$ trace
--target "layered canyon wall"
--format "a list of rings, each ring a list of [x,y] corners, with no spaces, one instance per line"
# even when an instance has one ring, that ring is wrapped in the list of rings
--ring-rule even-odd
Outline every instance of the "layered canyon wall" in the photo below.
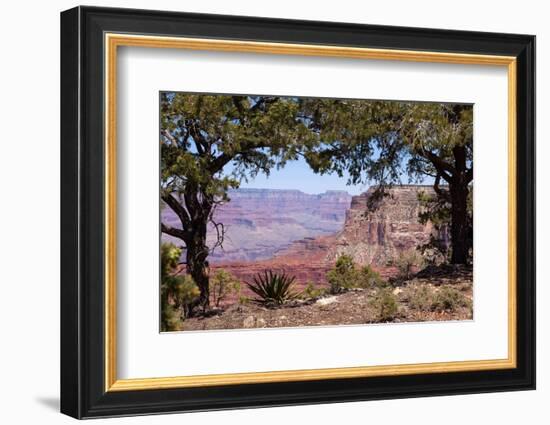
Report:
[[[217,208],[214,218],[216,222],[223,223],[226,231],[223,249],[217,247],[209,259],[212,264],[240,261],[248,262],[269,259],[279,251],[286,249],[295,241],[305,238],[333,234],[341,230],[352,199],[351,195],[344,191],[329,191],[319,194],[309,194],[295,190],[247,189],[229,190],[229,202]],[[162,221],[174,227],[180,227],[178,217],[167,207],[162,210]],[[215,230],[209,229],[208,245],[213,247],[215,240]],[[172,241],[178,246],[183,243],[163,234],[163,240]]]
[[[298,283],[313,282],[324,282],[326,272],[332,267],[340,255],[350,255],[358,265],[371,265],[387,278],[395,273],[395,267],[391,266],[391,262],[404,252],[429,242],[432,236],[448,245],[448,231],[437,231],[430,222],[423,224],[419,222],[419,214],[420,210],[419,193],[433,194],[433,188],[429,186],[408,185],[389,188],[385,196],[373,202],[374,188],[358,196],[354,196],[351,200],[350,208],[346,211],[344,221],[339,230],[332,234],[302,238],[293,242],[290,246],[279,249],[270,259],[252,262],[232,262],[216,265],[229,270],[242,279],[250,281],[253,276],[264,270],[285,271],[291,275],[295,275]]]

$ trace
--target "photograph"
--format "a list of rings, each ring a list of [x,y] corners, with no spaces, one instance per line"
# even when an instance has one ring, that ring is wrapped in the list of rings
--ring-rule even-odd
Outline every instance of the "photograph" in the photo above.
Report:
[[[473,129],[474,111],[473,104],[241,94],[200,93],[165,91],[159,93],[160,184],[159,188],[160,332],[302,327],[473,320]]]
[[[60,234],[39,239],[60,242],[60,262],[41,253],[32,260],[22,254],[13,280],[16,284],[29,266],[52,267],[59,273],[60,291],[45,291],[55,299],[35,298],[57,310],[49,335],[44,325],[23,351],[30,353],[60,338],[51,357],[24,364],[57,365],[33,372],[39,384],[54,382],[61,413],[77,419],[151,415],[212,411],[218,423],[222,410],[291,407],[330,418],[328,403],[337,403],[347,410],[369,400],[369,418],[387,422],[389,404],[399,406],[399,399],[418,400],[405,409],[393,409],[397,420],[426,423],[425,397],[438,410],[432,418],[448,420],[448,412],[500,411],[503,421],[534,418],[545,393],[531,391],[529,404],[519,408],[510,391],[535,390],[537,374],[536,246],[536,68],[536,33],[547,27],[532,9],[500,8],[497,20],[492,12],[463,7],[428,20],[425,7],[391,7],[390,20],[370,9],[337,7],[337,14],[297,3],[275,15],[257,16],[255,10],[221,4],[188,11],[76,6],[61,12],[60,29],[46,20],[53,48],[32,49],[14,61],[34,72],[28,58],[60,56],[60,68],[46,69],[58,83],[50,84],[20,72],[25,84],[60,90],[60,119],[33,113],[42,134],[54,134],[53,123],[60,128],[60,149],[51,148],[42,137],[32,139],[41,150],[27,155],[9,155],[13,175],[29,181],[6,186],[21,195],[53,199],[35,180],[44,173],[21,174],[22,164],[44,163],[58,181],[61,200],[52,210]],[[27,146],[28,96],[21,96],[21,84],[10,84],[20,104],[9,106],[21,119],[8,146]],[[35,223],[36,208],[5,208],[23,216],[6,221],[26,253],[33,238],[22,238],[18,223]],[[13,317],[29,320],[7,330],[35,329],[36,315],[21,314],[21,303],[13,302]],[[238,419],[259,422],[253,411],[240,413]],[[21,285],[5,285],[16,289],[8,300],[21,299]],[[30,412],[24,399],[13,412]],[[465,401],[457,410],[446,398]],[[178,421],[183,417],[168,415],[158,421]],[[473,418],[455,415],[458,424]],[[338,411],[327,423],[347,415]]]

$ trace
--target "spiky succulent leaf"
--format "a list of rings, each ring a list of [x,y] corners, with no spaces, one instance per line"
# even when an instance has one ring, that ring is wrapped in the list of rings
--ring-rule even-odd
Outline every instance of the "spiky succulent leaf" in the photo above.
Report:
[[[292,299],[296,298],[298,294],[291,289],[295,279],[295,276],[288,276],[285,272],[281,273],[275,273],[271,270],[264,270],[264,272],[259,274],[253,278],[253,283],[245,282],[248,288],[258,296],[251,301],[265,305],[280,305]]]

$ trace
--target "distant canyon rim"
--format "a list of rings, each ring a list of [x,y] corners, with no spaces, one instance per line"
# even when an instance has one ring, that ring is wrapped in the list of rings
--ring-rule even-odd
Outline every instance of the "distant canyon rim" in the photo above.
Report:
[[[297,285],[304,286],[307,282],[326,283],[325,273],[333,267],[338,256],[345,254],[351,256],[359,266],[370,264],[385,277],[395,274],[395,269],[389,264],[401,254],[429,241],[432,236],[448,244],[448,232],[437,230],[430,222],[423,224],[419,222],[420,203],[418,196],[421,191],[433,195],[433,187],[424,185],[401,185],[386,189],[386,196],[375,202],[374,207],[368,202],[375,192],[374,186],[358,196],[353,196],[344,191],[329,191],[319,194],[308,194],[298,190],[268,189],[236,189],[229,192],[230,201],[216,209],[215,220],[224,224],[226,231],[223,248],[218,248],[208,257],[213,270],[221,268],[231,272],[242,281],[250,281],[252,277],[266,270],[283,272],[296,277]],[[162,221],[172,226],[179,227],[178,217],[166,206],[162,211]],[[180,246],[182,242],[163,234],[162,241],[170,241]],[[211,231],[208,238],[209,246],[213,245],[215,232]]]

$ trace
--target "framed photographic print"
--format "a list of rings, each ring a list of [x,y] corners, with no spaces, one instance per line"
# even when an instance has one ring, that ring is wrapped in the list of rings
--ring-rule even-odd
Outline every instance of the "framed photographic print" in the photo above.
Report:
[[[535,208],[534,96],[535,42],[534,36],[86,7],[78,7],[61,13],[61,188],[62,192],[61,371],[61,412],[80,418],[530,389],[535,387]]]

